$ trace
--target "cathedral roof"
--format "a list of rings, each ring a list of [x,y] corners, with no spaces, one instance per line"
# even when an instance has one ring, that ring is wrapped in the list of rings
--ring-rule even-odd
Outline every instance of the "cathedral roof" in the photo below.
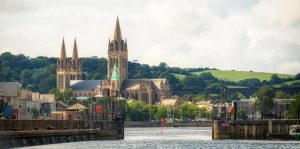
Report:
[[[117,18],[115,28],[113,39],[114,40],[118,41],[121,40],[122,40],[122,36],[120,26],[118,16]]]
[[[85,90],[91,90],[95,89],[93,90],[97,89],[97,87],[100,83],[101,80],[70,80],[70,88],[71,86],[72,90],[76,91]]]
[[[149,83],[149,87],[154,87],[158,89],[162,89],[161,88],[160,84],[166,82],[166,79],[128,79],[123,81],[122,90],[136,90],[140,89],[142,83]]]

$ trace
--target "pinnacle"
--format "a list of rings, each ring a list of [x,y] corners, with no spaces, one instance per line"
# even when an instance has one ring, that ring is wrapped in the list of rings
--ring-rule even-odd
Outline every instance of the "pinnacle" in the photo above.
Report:
[[[118,40],[122,40],[122,36],[120,26],[118,16],[117,18],[115,28],[115,30],[113,40],[120,41]]]

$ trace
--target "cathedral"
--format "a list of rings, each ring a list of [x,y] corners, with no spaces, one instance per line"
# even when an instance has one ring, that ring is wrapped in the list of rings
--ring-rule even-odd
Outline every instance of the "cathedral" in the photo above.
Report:
[[[107,80],[82,80],[82,64],[78,57],[78,53],[77,46],[75,38],[73,49],[73,53],[72,58],[68,58],[66,54],[66,50],[64,40],[62,42],[61,53],[60,57],[57,61],[57,88],[61,91],[68,88],[72,90],[73,96],[79,99],[85,99],[89,97],[96,97],[115,96],[122,97],[126,99],[131,99],[142,100],[146,103],[150,104],[154,104],[165,98],[169,98],[171,96],[170,92],[170,88],[167,79],[128,79],[128,56],[127,41],[122,38],[121,30],[120,26],[119,19],[117,18],[114,32],[112,40],[109,40],[108,47]]]

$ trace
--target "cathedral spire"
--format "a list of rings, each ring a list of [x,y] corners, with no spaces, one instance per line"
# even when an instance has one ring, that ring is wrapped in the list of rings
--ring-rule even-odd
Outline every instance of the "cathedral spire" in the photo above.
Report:
[[[78,52],[77,48],[76,37],[74,41],[73,52],[72,59],[75,60],[79,59],[78,58]]]
[[[115,30],[113,40],[120,41],[118,40],[122,40],[122,36],[120,26],[118,16],[117,18],[115,28]]]
[[[64,39],[63,37],[62,43],[61,52],[60,59],[66,59],[66,57],[67,59],[65,46]]]

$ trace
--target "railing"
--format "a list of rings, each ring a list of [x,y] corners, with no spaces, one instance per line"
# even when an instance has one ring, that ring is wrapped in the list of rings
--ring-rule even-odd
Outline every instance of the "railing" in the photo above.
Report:
[[[124,117],[123,119],[124,121],[126,117],[126,113],[122,113],[121,111],[106,111],[102,112],[88,111],[62,111],[60,114],[59,111],[56,115],[52,115],[52,119],[59,120],[72,120],[89,121],[110,121],[116,118],[120,118]]]

